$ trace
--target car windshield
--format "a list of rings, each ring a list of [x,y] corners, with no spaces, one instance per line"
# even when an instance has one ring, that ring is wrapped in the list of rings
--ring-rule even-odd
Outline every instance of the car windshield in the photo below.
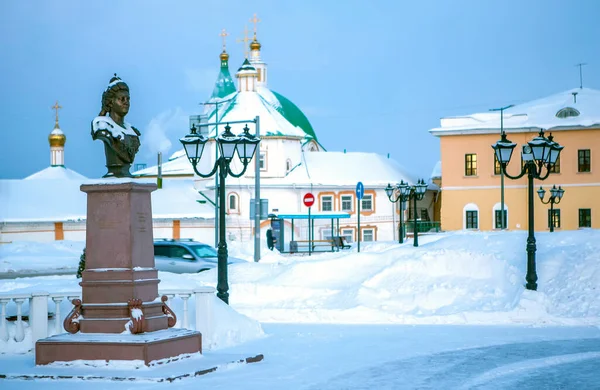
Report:
[[[207,257],[217,257],[217,253],[215,249],[214,248],[207,245],[190,245],[189,247],[197,256],[202,258]]]

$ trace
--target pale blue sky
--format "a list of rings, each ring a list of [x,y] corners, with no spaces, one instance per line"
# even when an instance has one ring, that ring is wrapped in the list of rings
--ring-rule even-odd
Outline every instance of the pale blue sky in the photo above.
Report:
[[[90,138],[90,121],[99,113],[101,93],[115,71],[130,85],[132,101],[128,121],[142,131],[143,146],[135,162],[156,163],[149,124],[153,120],[162,126],[172,144],[167,156],[181,147],[177,139],[188,132],[185,115],[201,112],[198,103],[208,99],[219,70],[220,32],[223,27],[229,31],[228,46],[232,75],[243,61],[243,46],[235,42],[255,12],[261,20],[257,29],[263,60],[269,64],[269,87],[286,96],[307,113],[321,143],[330,151],[342,150],[387,153],[417,175],[427,177],[439,158],[439,141],[427,131],[439,125],[439,117],[473,113],[508,104],[523,102],[579,86],[577,63],[584,62],[584,86],[600,89],[600,0],[413,1],[270,0],[258,1],[4,1],[0,6],[0,111],[4,136],[0,156],[0,178],[22,178],[50,165],[47,137],[54,125],[54,112],[50,108],[57,99],[62,106],[60,124],[67,137],[65,165],[89,177],[98,177],[105,173],[103,144]]]

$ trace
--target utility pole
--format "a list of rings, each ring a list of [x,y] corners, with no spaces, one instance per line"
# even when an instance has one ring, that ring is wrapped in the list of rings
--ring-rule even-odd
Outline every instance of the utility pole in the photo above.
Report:
[[[505,225],[506,218],[505,217],[505,201],[504,194],[505,190],[504,185],[504,172],[501,168],[500,172],[501,180],[501,209],[500,222],[501,230],[508,228]],[[503,123],[503,114],[504,110],[508,109],[514,106],[513,104],[499,108],[494,108],[489,111],[500,111],[501,126],[501,135],[504,134]]]
[[[580,81],[580,89],[584,88],[583,87],[582,76],[582,67],[588,64],[585,63],[580,63],[575,65],[579,67]]]

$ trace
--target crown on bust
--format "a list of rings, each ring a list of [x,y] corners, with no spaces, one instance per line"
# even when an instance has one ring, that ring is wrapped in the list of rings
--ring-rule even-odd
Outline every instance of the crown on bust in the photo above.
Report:
[[[114,73],[114,76],[110,79],[109,84],[112,84],[117,81],[121,81],[121,78],[116,75],[118,74]]]

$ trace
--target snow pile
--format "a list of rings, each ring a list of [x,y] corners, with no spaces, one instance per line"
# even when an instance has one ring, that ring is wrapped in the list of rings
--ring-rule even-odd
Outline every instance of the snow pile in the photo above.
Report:
[[[538,292],[525,290],[527,232],[457,232],[420,236],[420,247],[414,248],[411,240],[402,245],[392,242],[361,243],[361,254],[355,249],[309,255],[286,255],[261,247],[261,262],[253,262],[253,243],[229,242],[229,254],[248,261],[229,265],[230,305],[237,311],[257,321],[266,322],[320,323],[489,324],[519,324],[600,325],[600,298],[597,290],[600,285],[600,230],[590,230],[537,234],[537,256]],[[71,276],[53,276],[0,281],[0,292],[63,291],[78,291],[78,280]],[[243,336],[248,332],[256,336],[261,334],[258,325],[246,319],[236,319],[237,313],[223,313],[218,303],[215,308],[217,327],[226,333],[215,336],[215,345],[229,345],[250,336]],[[160,289],[191,289],[201,286],[216,286],[217,270],[213,269],[199,274],[174,274],[159,272]],[[19,260],[19,243],[2,246],[2,254],[14,263],[28,260]],[[230,322],[245,324],[236,330],[219,328],[222,324]],[[176,298],[168,303],[177,313],[182,311],[182,302]],[[36,253],[51,255],[59,243],[45,244],[49,251],[40,250]],[[73,248],[73,259],[78,258],[81,246]],[[190,301],[190,318],[194,318],[193,297]],[[5,263],[4,268],[17,268]]]
[[[21,241],[4,245],[0,245],[0,273],[27,273],[31,274],[40,273],[51,269],[55,270],[76,271],[78,267],[80,257],[86,243],[77,241],[55,241],[47,243]],[[0,291],[4,290],[2,284],[10,281],[4,281],[0,283]]]

